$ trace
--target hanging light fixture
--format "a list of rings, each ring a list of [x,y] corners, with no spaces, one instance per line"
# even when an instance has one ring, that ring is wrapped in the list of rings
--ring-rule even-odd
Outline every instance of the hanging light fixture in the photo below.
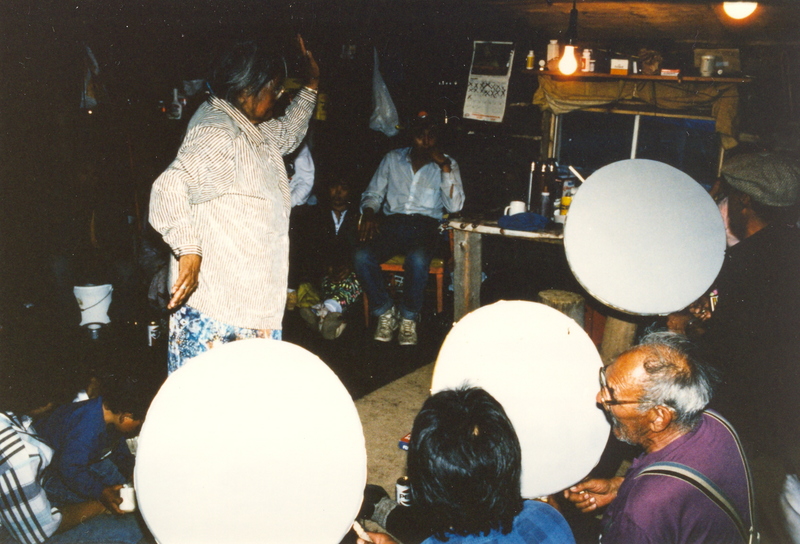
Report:
[[[571,75],[577,70],[578,64],[575,52],[575,47],[572,45],[565,45],[564,51],[558,64],[560,72],[565,75]]]
[[[755,2],[745,2],[736,1],[732,2],[723,2],[723,9],[728,16],[734,19],[743,19],[751,15],[756,9],[759,3]]]
[[[570,16],[568,28],[566,35],[567,41],[564,51],[558,65],[562,74],[569,75],[574,73],[577,69],[578,65],[575,53],[575,48],[574,44],[577,39],[577,27],[578,11],[576,7],[576,0],[573,0],[573,6],[570,12]]]

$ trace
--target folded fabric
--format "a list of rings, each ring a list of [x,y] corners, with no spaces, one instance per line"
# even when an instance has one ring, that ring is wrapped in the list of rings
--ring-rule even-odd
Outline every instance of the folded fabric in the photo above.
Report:
[[[536,231],[544,229],[549,222],[547,218],[534,212],[525,212],[512,215],[503,215],[498,221],[498,227],[506,229],[524,231]]]

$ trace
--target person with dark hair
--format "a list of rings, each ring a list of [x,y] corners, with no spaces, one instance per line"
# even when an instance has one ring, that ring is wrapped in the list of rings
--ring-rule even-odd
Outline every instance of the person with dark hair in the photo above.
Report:
[[[110,511],[121,515],[119,488],[132,479],[135,459],[125,440],[137,433],[143,422],[149,405],[155,394],[155,385],[149,380],[135,376],[122,374],[103,378],[101,387],[102,395],[92,399],[60,406],[42,421],[35,424],[41,436],[55,451],[53,462],[46,475],[43,484],[52,502],[58,505],[82,502],[88,500],[98,500]]]
[[[597,509],[608,506],[602,517],[602,543],[622,544],[646,542],[747,542],[753,531],[752,507],[746,458],[733,428],[717,414],[705,411],[718,378],[716,371],[696,356],[696,350],[684,336],[671,332],[660,331],[646,334],[638,345],[624,352],[610,365],[600,369],[600,388],[597,399],[611,421],[613,433],[617,439],[642,448],[645,452],[633,461],[625,476],[608,479],[590,478],[564,491],[564,496],[582,511],[596,514]]]
[[[53,447],[36,433],[32,417],[47,411],[52,403],[63,400],[63,393],[50,367],[22,365],[10,370],[8,364],[4,364],[0,408],[0,500],[0,542],[27,544],[137,544],[148,542],[133,514],[109,516],[107,506],[97,499],[92,499],[56,506],[41,484],[54,456]]]
[[[449,214],[462,210],[465,198],[458,163],[439,149],[439,125],[424,111],[411,122],[412,146],[391,151],[383,159],[362,197],[359,239],[364,245],[357,250],[355,257],[355,270],[369,299],[371,314],[378,318],[374,340],[390,343],[399,327],[398,340],[399,345],[415,345],[417,341],[417,327],[424,300],[424,290],[428,280],[429,267],[441,239],[438,229],[444,208]],[[398,254],[405,254],[403,298],[396,306],[387,291],[380,265],[389,258]],[[378,211],[383,211],[383,220],[379,222]]]
[[[307,68],[307,85],[298,92],[282,117],[274,119],[273,110],[283,91],[282,82],[286,74],[286,62],[271,49],[249,42],[237,45],[221,59],[208,82],[212,94],[191,119],[177,158],[153,185],[149,221],[160,232],[175,256],[170,267],[173,282],[168,308],[175,311],[170,317],[169,372],[175,371],[189,359],[215,345],[244,338],[263,337],[281,340],[282,320],[287,295],[289,230],[291,194],[283,158],[301,144],[315,105],[319,75],[318,63],[297,37]]]
[[[354,250],[356,245],[358,213],[352,208],[350,181],[341,177],[337,177],[328,184],[324,199],[304,216],[300,235],[298,255],[301,280],[298,312],[311,327],[319,330],[327,340],[340,337],[346,325],[344,313],[352,308],[363,292],[352,267]]]
[[[408,469],[412,506],[403,507],[383,496],[372,507],[370,517],[406,544],[447,542],[478,544],[482,543],[527,544],[541,543],[562,544],[574,543],[573,535],[566,521],[556,509],[542,501],[524,500],[521,496],[521,450],[517,435],[503,408],[491,395],[481,388],[465,387],[460,389],[439,391],[426,401],[413,424],[408,453]],[[374,542],[394,542],[384,535],[372,533]]]

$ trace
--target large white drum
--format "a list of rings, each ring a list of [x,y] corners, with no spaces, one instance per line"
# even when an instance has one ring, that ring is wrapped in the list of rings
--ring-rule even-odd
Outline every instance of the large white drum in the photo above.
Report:
[[[664,315],[684,308],[706,293],[721,269],[726,246],[723,221],[716,205],[705,189],[688,175],[664,163],[642,159],[632,159],[613,163],[598,170],[588,177],[572,200],[564,232],[564,244],[569,265],[576,278],[589,293],[608,306],[633,314],[646,315]]]
[[[522,495],[527,498],[534,498],[558,492],[582,479],[597,464],[608,439],[610,427],[602,411],[594,401],[599,388],[598,373],[603,363],[592,341],[575,321],[554,309],[538,303],[523,301],[502,301],[481,308],[469,314],[456,324],[446,338],[435,365],[431,393],[467,384],[484,388],[503,405],[517,432],[522,450]]]
[[[281,543],[338,543],[348,531],[360,507],[366,480],[366,450],[361,424],[351,397],[334,373],[316,356],[290,343],[261,339],[237,341],[209,351],[193,359],[169,377],[152,403],[139,437],[135,478],[138,503],[146,523],[160,544]]]

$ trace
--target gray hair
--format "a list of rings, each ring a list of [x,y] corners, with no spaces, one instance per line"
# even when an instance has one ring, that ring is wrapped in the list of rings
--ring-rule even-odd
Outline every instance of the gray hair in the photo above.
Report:
[[[643,393],[639,400],[646,404],[667,406],[677,414],[674,423],[677,427],[687,431],[693,429],[700,419],[703,411],[711,400],[714,388],[719,381],[719,374],[715,369],[697,357],[695,347],[684,335],[667,331],[653,331],[645,334],[640,340],[639,344],[629,350],[644,354],[643,366],[648,378],[642,383]]]
[[[271,81],[278,77],[286,77],[287,69],[284,57],[277,51],[264,45],[253,42],[243,42],[235,45],[218,59],[208,83],[210,89],[213,94],[233,104],[237,103],[241,94],[256,95]]]

